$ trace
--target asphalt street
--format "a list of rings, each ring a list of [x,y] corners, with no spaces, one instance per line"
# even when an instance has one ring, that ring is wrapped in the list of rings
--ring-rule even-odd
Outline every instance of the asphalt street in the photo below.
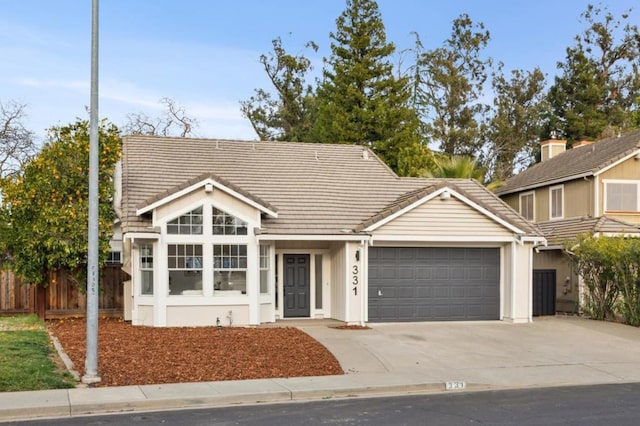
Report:
[[[404,396],[398,397],[358,398],[305,402],[234,406],[221,408],[180,410],[77,417],[7,423],[21,426],[96,425],[246,425],[276,426],[289,425],[457,425],[604,425],[637,425],[640,418],[640,383],[625,384],[529,389]]]

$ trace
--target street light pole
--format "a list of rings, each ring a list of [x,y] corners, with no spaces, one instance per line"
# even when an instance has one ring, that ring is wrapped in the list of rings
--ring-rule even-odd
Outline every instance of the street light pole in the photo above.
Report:
[[[99,10],[98,0],[92,0],[91,64],[90,126],[89,161],[89,173],[88,248],[87,284],[86,341],[85,375],[81,378],[83,383],[92,384],[101,381],[98,371],[98,295],[99,285],[98,281],[99,251],[98,237],[99,231],[98,212],[99,202],[99,143],[98,112],[98,22]]]

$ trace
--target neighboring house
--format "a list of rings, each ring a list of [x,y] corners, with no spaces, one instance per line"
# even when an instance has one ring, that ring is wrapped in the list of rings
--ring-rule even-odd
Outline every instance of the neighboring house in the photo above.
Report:
[[[331,318],[353,324],[388,321],[471,320],[505,320],[524,323],[531,320],[532,253],[535,246],[546,242],[538,230],[475,180],[398,178],[371,150],[360,146],[277,142],[249,142],[139,136],[128,136],[123,139],[123,158],[116,174],[116,204],[121,226],[124,268],[132,277],[126,288],[131,303],[125,307],[125,317],[135,325],[159,326],[224,325],[256,325],[289,318]]]
[[[579,277],[575,274],[562,250],[565,241],[574,239],[579,234],[589,232],[599,235],[640,235],[640,131],[602,140],[594,143],[582,142],[575,144],[572,149],[566,150],[564,140],[549,140],[541,142],[541,162],[511,178],[495,192],[509,205],[527,219],[537,224],[548,241],[547,247],[538,247],[534,256],[534,291],[538,298],[540,313],[577,312],[582,290]]]

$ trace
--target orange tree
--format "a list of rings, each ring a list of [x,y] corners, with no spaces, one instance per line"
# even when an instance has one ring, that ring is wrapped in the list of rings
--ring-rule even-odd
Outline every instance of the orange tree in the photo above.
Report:
[[[85,276],[88,246],[88,198],[89,126],[88,121],[78,119],[75,123],[49,129],[48,140],[40,152],[31,160],[24,164],[18,173],[1,181],[2,199],[0,229],[0,245],[12,270],[27,282],[47,286],[47,271],[59,269],[76,271]],[[120,133],[116,126],[102,121],[99,130],[100,160],[99,182],[99,201],[100,258],[102,264],[109,250],[109,240],[115,215],[112,205],[113,191],[112,177],[115,165],[120,156],[121,142]]]

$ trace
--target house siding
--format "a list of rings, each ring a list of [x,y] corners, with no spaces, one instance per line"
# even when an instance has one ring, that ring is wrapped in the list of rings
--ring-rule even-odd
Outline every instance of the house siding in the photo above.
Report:
[[[134,318],[133,323],[134,325],[149,326],[154,326],[154,317],[153,313],[154,309],[153,305],[137,305],[134,314]]]
[[[346,321],[346,290],[347,292],[345,279],[346,275],[346,244],[341,244],[333,250],[331,257],[331,317],[342,321]]]
[[[363,310],[365,305],[366,293],[364,286],[364,271],[367,266],[367,261],[365,258],[365,251],[363,247],[360,243],[352,242],[346,244],[347,249],[345,263],[347,267],[346,274],[347,295],[349,306],[349,311],[346,320],[349,323],[361,323],[364,318],[364,314]]]
[[[211,325],[216,325],[217,319],[219,319],[222,326],[229,326],[233,324],[250,324],[249,315],[249,307],[245,305],[204,306],[173,306],[169,305],[167,308],[167,326],[171,327],[182,326],[200,326],[204,324]]]
[[[577,313],[578,294],[579,290],[578,285],[578,277],[567,258],[561,250],[542,250],[534,254],[533,265],[533,269],[550,270],[556,270],[556,310],[560,312]]]
[[[640,213],[617,213],[613,214],[605,211],[605,180],[636,180],[640,181],[640,161],[634,158],[630,158],[599,175],[598,188],[600,196],[598,200],[598,203],[600,211],[610,217],[629,223],[636,224],[640,224]]]
[[[592,178],[588,179],[589,180],[581,179],[564,183],[564,218],[581,217],[585,216],[589,217],[593,217],[593,197]]]
[[[504,247],[503,252],[503,258],[506,264],[503,270],[505,274],[503,278],[504,299],[503,303],[504,309],[504,318],[515,323],[521,323],[530,322],[532,317],[532,275],[531,246],[527,244],[521,245],[514,242]]]
[[[535,193],[534,220],[536,222],[545,221],[549,220],[550,215],[549,190],[548,186],[544,188],[535,189]]]
[[[452,197],[446,201],[436,198],[424,203],[381,227],[373,232],[374,240],[376,236],[459,236],[472,237],[512,237],[513,233],[501,225],[458,199]]]
[[[212,204],[218,208],[250,222],[259,222],[260,215],[257,209],[239,200],[216,188],[212,192],[208,193],[202,188],[190,193],[170,203],[161,206],[156,209],[156,223],[159,222],[169,221],[183,214],[185,210],[196,205]]]
[[[589,216],[593,216],[593,196],[592,179],[586,180],[580,179],[562,183],[564,200],[563,207],[563,218]],[[544,187],[533,190],[535,199],[534,212],[534,222],[542,222],[550,220],[550,194],[549,187]],[[529,190],[503,196],[502,200],[516,211],[520,212],[519,199],[520,194],[532,191]],[[554,188],[559,185],[553,185]]]

